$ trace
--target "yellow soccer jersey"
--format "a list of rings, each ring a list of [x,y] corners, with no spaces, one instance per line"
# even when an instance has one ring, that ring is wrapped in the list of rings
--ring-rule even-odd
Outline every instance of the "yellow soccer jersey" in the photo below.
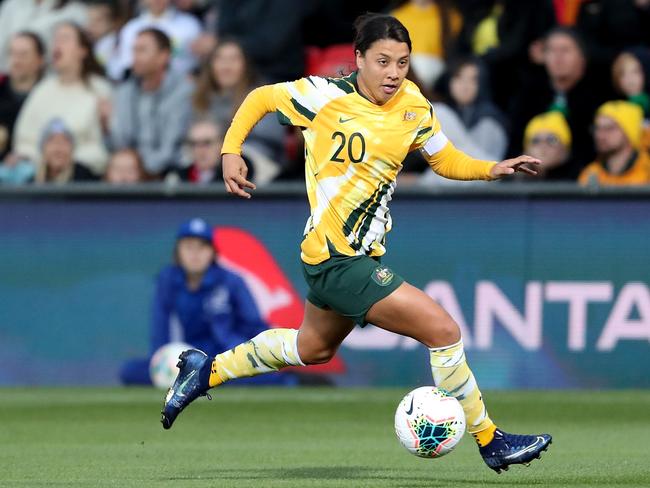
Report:
[[[312,76],[295,81],[263,87],[265,93],[254,95],[239,109],[264,112],[275,110],[282,123],[302,127],[305,141],[306,181],[311,214],[307,222],[301,247],[301,259],[308,264],[317,264],[331,257],[329,246],[333,246],[338,253],[350,256],[359,255],[379,256],[385,253],[385,235],[391,230],[392,222],[388,207],[396,186],[396,178],[409,151],[420,148],[434,169],[443,175],[458,179],[489,179],[489,170],[493,163],[474,160],[457,151],[443,134],[432,107],[413,82],[405,80],[393,97],[383,105],[375,105],[356,91],[356,73],[344,78],[329,79]],[[224,143],[223,153],[239,152],[242,141],[250,128],[237,132],[238,111]],[[253,101],[260,103],[262,107],[255,107]]]

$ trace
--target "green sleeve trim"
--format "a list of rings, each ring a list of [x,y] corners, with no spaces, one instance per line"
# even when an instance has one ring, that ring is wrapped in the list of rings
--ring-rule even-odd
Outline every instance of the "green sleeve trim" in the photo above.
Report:
[[[328,82],[333,84],[343,91],[347,94],[353,93],[355,90],[353,85],[349,83],[350,82],[343,78],[327,78]]]
[[[278,120],[281,125],[289,126],[293,125],[290,119],[283,113],[278,109],[277,111],[276,109],[276,115]]]
[[[300,104],[293,98],[291,98],[291,101],[296,111],[311,121],[315,118],[316,114]]]

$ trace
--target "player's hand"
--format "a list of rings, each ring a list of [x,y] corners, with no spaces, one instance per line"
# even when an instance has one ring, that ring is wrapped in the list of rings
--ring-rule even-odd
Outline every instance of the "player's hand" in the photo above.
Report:
[[[257,187],[251,182],[246,179],[248,171],[248,169],[245,162],[241,156],[236,154],[223,154],[222,161],[223,177],[227,192],[248,199],[252,196],[243,189],[247,188],[253,190]]]
[[[527,155],[523,155],[516,158],[505,160],[493,166],[490,172],[491,179],[498,179],[504,176],[511,175],[517,172],[522,172],[534,176],[539,173],[534,169],[527,165],[537,166],[541,164],[540,160]]]

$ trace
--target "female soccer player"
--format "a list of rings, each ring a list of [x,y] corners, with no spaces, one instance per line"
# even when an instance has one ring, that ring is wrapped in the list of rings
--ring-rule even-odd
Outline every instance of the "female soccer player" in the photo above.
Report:
[[[255,186],[246,179],[248,169],[241,157],[241,145],[253,126],[268,112],[275,112],[283,123],[301,127],[305,138],[306,178],[311,212],[300,248],[304,274],[309,288],[301,330],[279,329],[268,330],[229,351],[212,358],[195,349],[180,354],[179,375],[167,395],[162,414],[163,427],[169,429],[179,413],[196,398],[207,394],[207,390],[231,379],[257,375],[286,367],[328,362],[355,325],[371,324],[415,339],[428,347],[434,383],[458,399],[465,413],[469,432],[474,436],[486,465],[498,472],[513,464],[529,463],[551,444],[550,435],[512,435],[498,429],[489,417],[473,375],[466,362],[458,325],[437,303],[380,262],[391,220],[387,206],[392,197],[401,163],[409,151],[419,149],[436,172],[448,178],[493,180],[520,171],[535,174],[526,164],[538,165],[540,161],[526,155],[499,163],[472,159],[455,148],[446,138],[429,103],[413,83],[406,79],[412,42],[405,27],[393,17],[369,13],[357,19],[355,44],[357,71],[347,77],[336,79],[313,77],[258,88],[250,93],[236,114],[222,147],[224,180],[228,192],[247,199]]]

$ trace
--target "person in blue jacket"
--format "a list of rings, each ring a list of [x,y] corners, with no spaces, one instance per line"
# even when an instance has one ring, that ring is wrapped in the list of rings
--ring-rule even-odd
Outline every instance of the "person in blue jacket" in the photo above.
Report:
[[[149,358],[131,359],[124,364],[120,372],[120,378],[123,384],[151,384],[149,373],[149,359],[158,348],[170,342],[182,341],[211,355],[226,351],[268,329],[268,325],[264,322],[252,297],[242,278],[218,265],[215,260],[216,255],[212,242],[212,229],[204,220],[196,218],[182,224],[178,230],[174,254],[174,263],[163,268],[157,279],[152,315]],[[251,381],[259,378],[251,378],[245,383],[268,384],[294,384],[296,379],[293,375],[277,374],[263,381]]]

